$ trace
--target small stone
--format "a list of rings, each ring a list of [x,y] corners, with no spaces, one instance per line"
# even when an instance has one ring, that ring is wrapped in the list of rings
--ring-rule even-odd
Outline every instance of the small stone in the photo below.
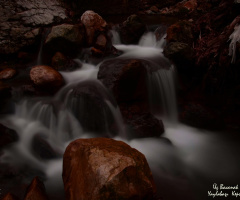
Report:
[[[7,68],[5,69],[0,72],[0,80],[10,79],[14,77],[16,74],[17,73],[15,69],[9,68]]]

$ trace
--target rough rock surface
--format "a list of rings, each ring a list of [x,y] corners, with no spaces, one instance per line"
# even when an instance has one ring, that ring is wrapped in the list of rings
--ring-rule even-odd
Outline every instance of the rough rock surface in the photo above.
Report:
[[[38,177],[35,177],[32,181],[30,185],[27,190],[24,200],[48,200],[47,193],[46,195],[45,187],[42,181],[40,181]]]
[[[50,88],[53,89],[57,88],[63,85],[63,78],[61,74],[49,66],[40,65],[32,68],[30,72],[30,77],[34,84],[38,86],[43,87],[50,89]]]
[[[15,53],[21,48],[28,45],[32,45],[36,41],[36,37],[40,35],[41,32],[39,27],[48,25],[62,21],[67,18],[65,14],[65,10],[60,4],[58,0],[1,0],[0,3],[0,54],[4,54]]]
[[[65,191],[67,200],[95,200],[118,199],[126,200],[135,199],[139,199],[152,200],[155,192],[155,186],[151,172],[145,157],[143,154],[123,142],[105,138],[95,138],[91,139],[79,139],[72,142],[67,148],[64,154],[63,167],[63,178]]]

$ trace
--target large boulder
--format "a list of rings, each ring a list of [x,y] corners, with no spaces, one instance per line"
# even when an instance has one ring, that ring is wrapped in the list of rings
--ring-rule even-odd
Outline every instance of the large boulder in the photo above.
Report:
[[[84,12],[82,16],[81,17],[81,21],[83,24],[86,30],[87,40],[88,45],[92,45],[96,37],[97,32],[104,32],[106,29],[107,28],[107,24],[105,20],[99,15],[93,11],[89,10],[85,12]]]
[[[46,192],[45,187],[42,181],[37,177],[35,177],[32,181],[27,190],[25,196],[24,200],[48,200],[48,198]]]
[[[44,47],[44,51],[50,52],[52,54],[51,55],[56,52],[59,51],[65,54],[65,55],[74,56],[76,55],[83,45],[85,38],[85,32],[84,27],[80,24],[73,25],[71,24],[60,24],[62,25],[53,26],[50,33],[49,34],[46,39]]]
[[[118,199],[128,200],[133,199],[139,199],[152,200],[156,190],[151,171],[144,155],[123,142],[105,138],[95,138],[91,139],[79,139],[72,142],[67,148],[64,154],[63,163],[63,178],[65,191],[67,200],[95,200]]]
[[[30,77],[33,82],[36,86],[41,87],[47,89],[53,90],[57,89],[63,85],[63,78],[61,74],[59,72],[48,66],[40,65],[32,67],[32,68],[30,72]]]
[[[120,23],[120,27],[119,34],[120,32],[121,41],[125,44],[136,44],[147,29],[146,30],[146,26],[143,22],[139,16],[135,15],[132,15],[128,17],[126,21],[124,21],[121,25]]]
[[[0,33],[1,37],[0,46],[0,54],[5,54],[14,53],[18,51],[23,47],[34,44],[38,40],[41,33],[40,27],[50,25],[55,23],[59,23],[67,18],[65,12],[65,8],[63,8],[58,0],[11,0],[7,1],[3,0],[0,5]]]

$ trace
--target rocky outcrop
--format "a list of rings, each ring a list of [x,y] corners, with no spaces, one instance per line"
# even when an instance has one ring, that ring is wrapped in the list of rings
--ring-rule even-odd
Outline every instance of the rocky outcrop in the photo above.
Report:
[[[138,42],[140,38],[146,30],[146,26],[142,21],[139,16],[135,15],[131,15],[131,16],[127,18],[128,19],[121,24],[120,25],[120,29],[119,31],[122,43],[127,44],[134,44],[138,43]]]
[[[1,71],[0,72],[0,80],[3,80],[10,79],[15,76],[17,72],[16,71],[16,70],[11,68],[7,68]]]
[[[156,191],[151,171],[144,155],[123,142],[104,138],[95,138],[91,139],[79,139],[72,142],[67,148],[64,154],[63,165],[63,178],[65,191],[67,200],[83,200],[87,199],[92,200],[121,199],[125,200],[136,199],[152,200],[153,196]]]
[[[0,148],[1,148],[7,145],[17,141],[18,140],[18,136],[15,130],[13,130],[1,124],[0,125]]]
[[[44,88],[47,90],[55,90],[62,86],[64,82],[63,83],[63,78],[61,74],[49,66],[40,65],[38,66],[32,67],[31,71],[30,72],[30,77],[34,84],[39,87]]]
[[[58,0],[29,0],[12,0],[8,1],[4,0],[1,0],[0,9],[0,34],[1,38],[0,43],[0,54],[7,54],[14,53],[18,51],[23,47],[34,44],[41,33],[40,27],[56,23],[59,23],[67,18],[65,14],[65,9],[61,5]]]
[[[25,196],[24,200],[48,200],[48,198],[46,192],[45,187],[42,181],[37,177],[35,177],[32,181],[27,190]]]

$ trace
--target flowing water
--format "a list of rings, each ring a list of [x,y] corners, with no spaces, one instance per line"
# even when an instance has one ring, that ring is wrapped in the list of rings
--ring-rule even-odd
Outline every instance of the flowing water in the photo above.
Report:
[[[213,190],[212,184],[236,184],[239,180],[239,148],[234,136],[206,131],[189,127],[177,122],[177,108],[175,86],[176,82],[174,66],[163,56],[162,51],[165,44],[164,37],[157,41],[153,32],[146,33],[141,39],[138,45],[122,45],[117,32],[113,32],[113,40],[116,48],[123,51],[121,58],[138,58],[146,60],[153,65],[160,68],[148,74],[149,98],[153,114],[164,120],[165,130],[163,137],[126,140],[127,134],[120,111],[115,101],[109,92],[97,79],[97,75],[100,63],[96,66],[77,59],[75,61],[82,64],[82,68],[72,72],[61,72],[67,84],[52,98],[43,98],[23,99],[16,105],[15,114],[9,115],[1,119],[1,123],[17,131],[19,137],[18,141],[4,150],[4,154],[0,158],[2,162],[19,169],[29,170],[28,179],[22,182],[28,183],[34,176],[38,175],[44,179],[47,190],[52,199],[64,199],[64,193],[62,179],[62,156],[67,145],[76,138],[85,138],[101,136],[109,136],[126,142],[133,147],[144,153],[152,170],[159,194],[165,200],[182,199],[186,200],[203,199],[208,199],[208,191]],[[50,159],[41,157],[33,144],[34,138],[39,138],[43,139],[53,155]],[[97,112],[92,111],[87,100],[89,87],[96,92],[96,98],[100,101],[103,108]],[[109,126],[110,122],[115,122],[117,127],[113,134]],[[85,90],[79,90],[74,89],[79,85]],[[84,99],[80,94],[85,94]],[[163,108],[162,112],[158,109]]]

